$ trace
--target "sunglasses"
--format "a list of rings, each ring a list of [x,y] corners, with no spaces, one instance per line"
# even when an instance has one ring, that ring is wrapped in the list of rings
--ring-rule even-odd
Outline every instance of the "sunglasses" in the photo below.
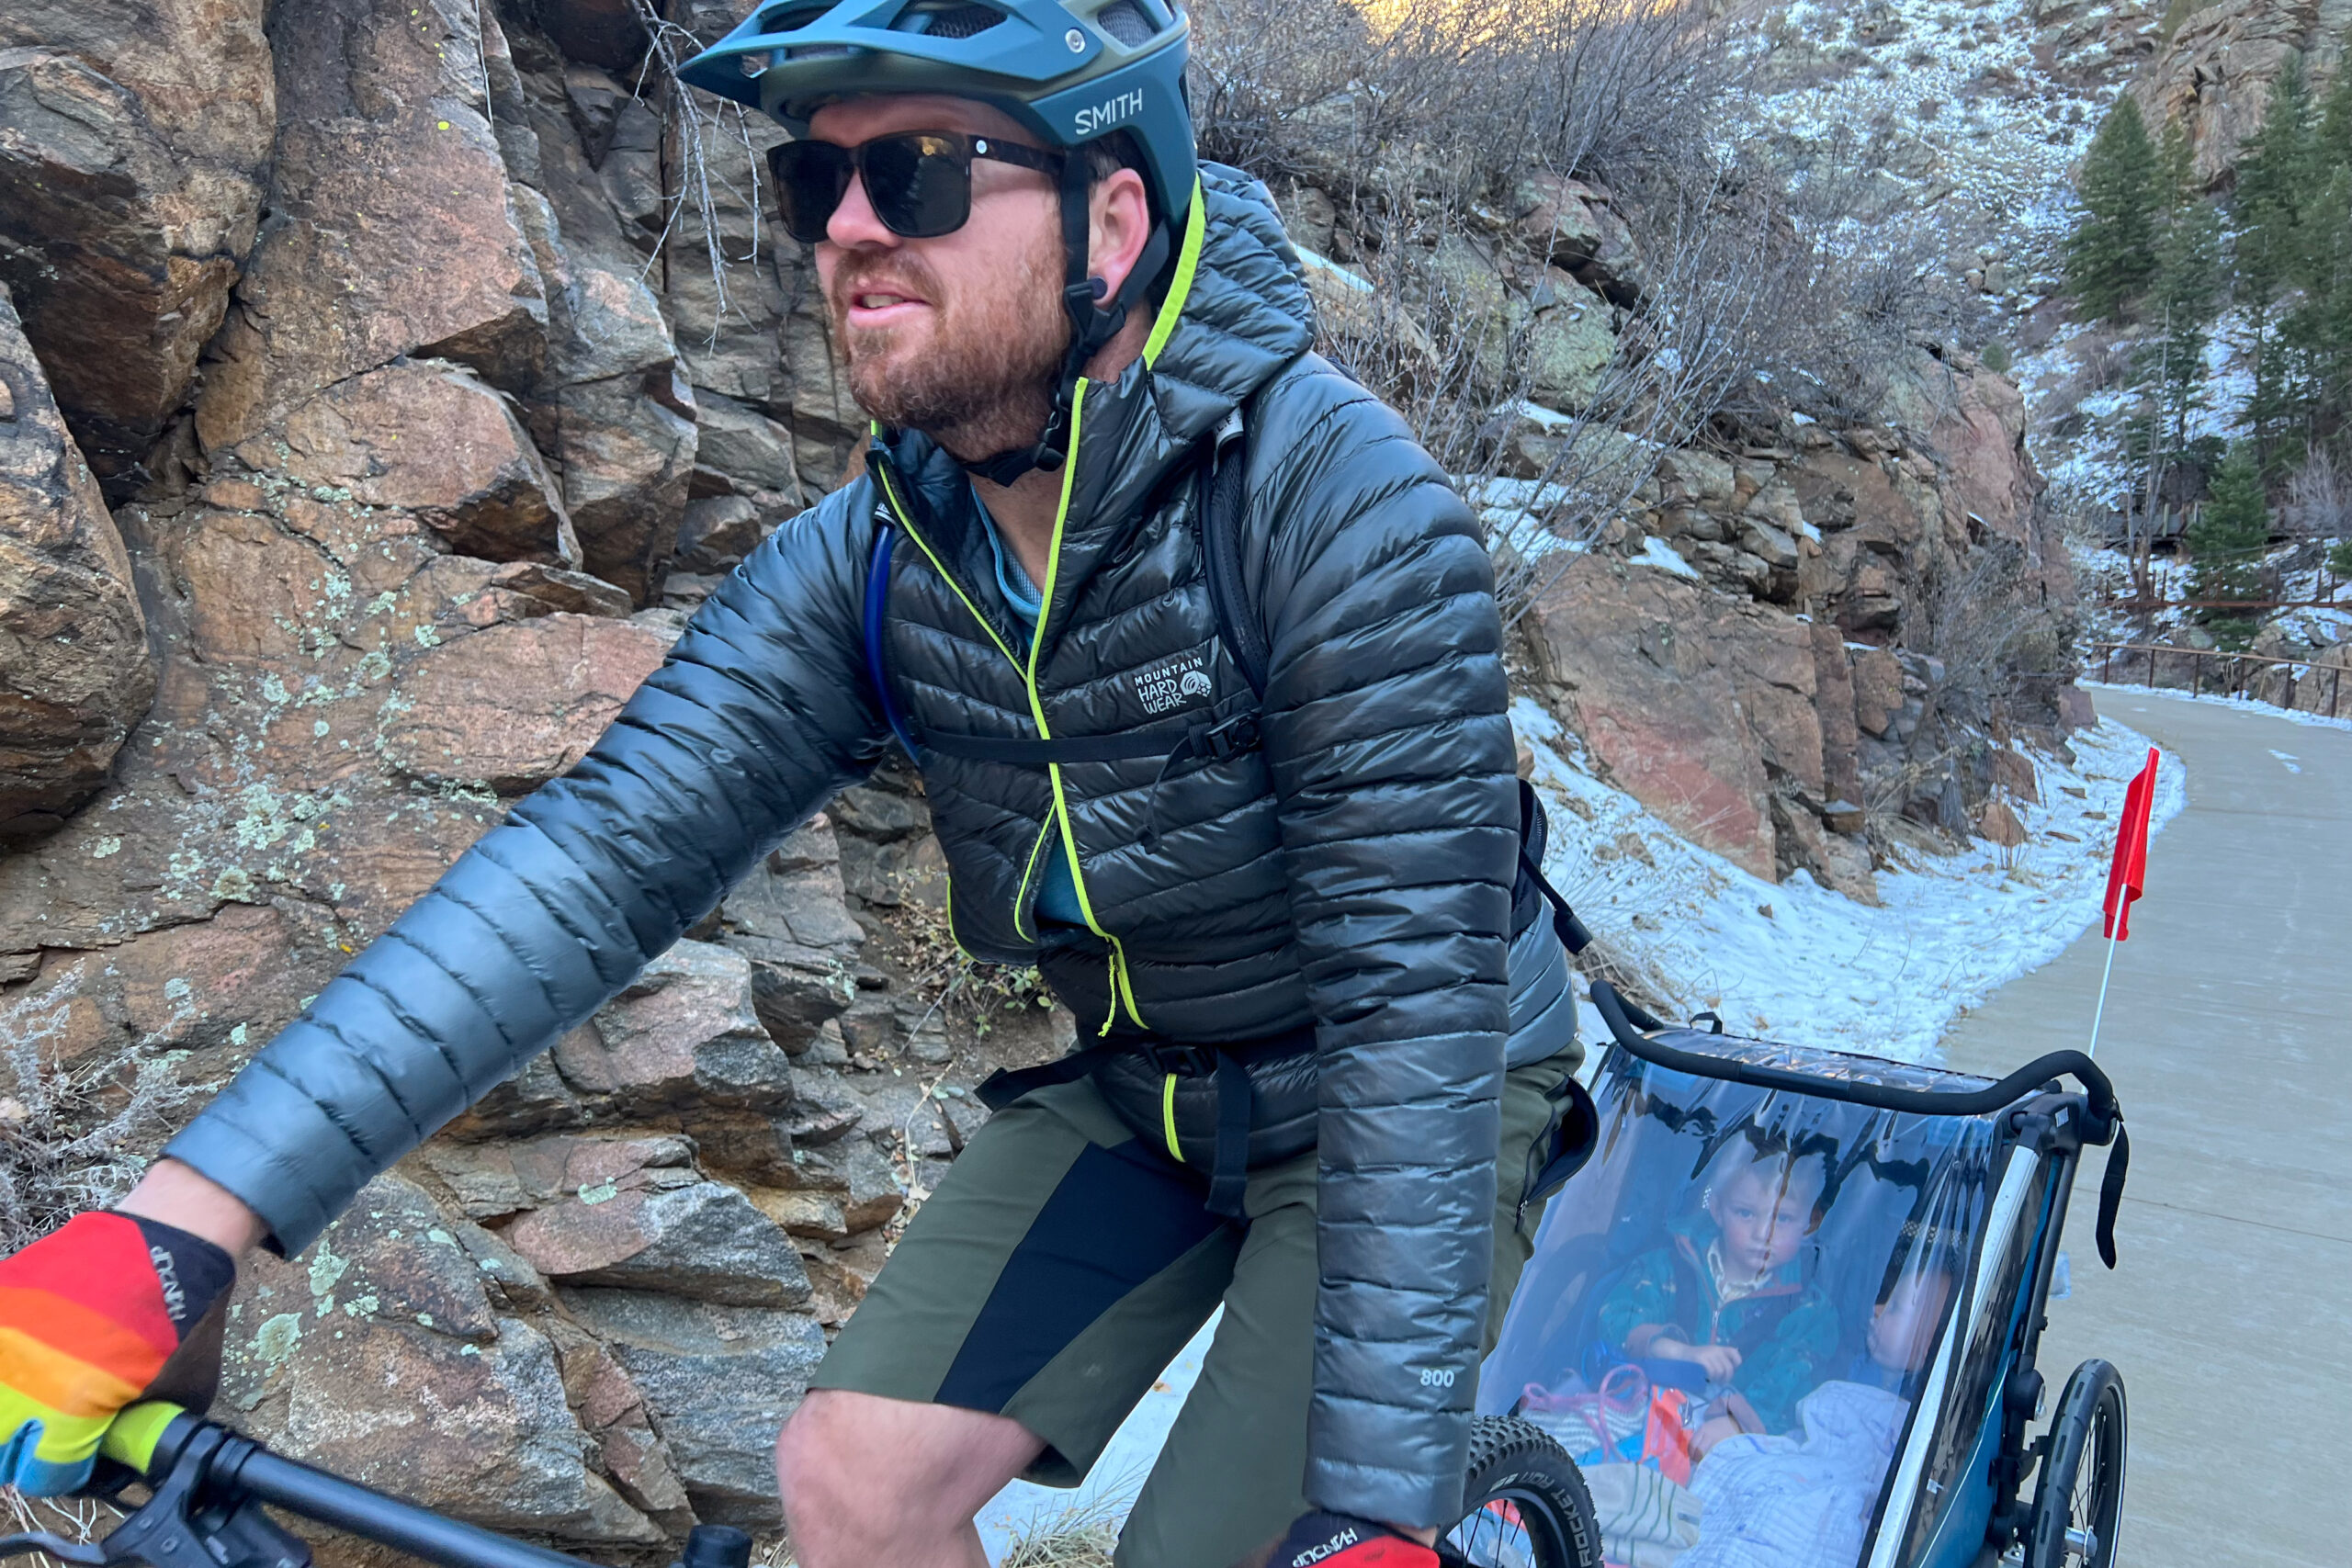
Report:
[[[910,239],[936,238],[957,231],[970,217],[972,162],[981,158],[1052,173],[1062,168],[1062,156],[993,138],[939,131],[911,131],[876,137],[852,148],[815,140],[794,141],[773,147],[768,155],[783,225],[793,238],[807,244],[820,242],[854,176],[861,180],[876,216],[893,233]]]

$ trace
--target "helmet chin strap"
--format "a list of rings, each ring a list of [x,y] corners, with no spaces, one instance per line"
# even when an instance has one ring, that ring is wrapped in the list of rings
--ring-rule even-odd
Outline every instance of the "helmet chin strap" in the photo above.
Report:
[[[1102,277],[1090,275],[1091,183],[1083,152],[1073,149],[1064,160],[1060,180],[1060,203],[1066,266],[1063,303],[1071,323],[1070,342],[1057,381],[1052,408],[1038,442],[962,464],[968,471],[999,486],[1009,486],[1032,469],[1052,473],[1066,461],[1077,385],[1087,363],[1123,329],[1131,308],[1142,298],[1167,262],[1170,247],[1166,225],[1155,222],[1144,250],[1106,309],[1098,305],[1110,293]]]

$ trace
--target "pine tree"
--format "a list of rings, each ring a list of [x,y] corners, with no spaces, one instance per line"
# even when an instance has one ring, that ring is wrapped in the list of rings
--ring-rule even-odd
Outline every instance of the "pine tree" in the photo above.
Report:
[[[2081,215],[2064,247],[2067,285],[2087,314],[2097,318],[2120,318],[2125,307],[2143,293],[2154,275],[2154,231],[2165,197],[2155,147],[2150,142],[2137,101],[2126,94],[2102,123],[2086,153],[2076,188]]]
[[[2339,70],[2335,82],[2318,107],[2306,157],[2316,191],[2301,208],[2292,279],[2302,295],[2279,322],[2279,338],[2290,359],[2296,412],[2301,417],[2305,443],[2327,437],[2343,420],[2346,397],[2352,395],[2352,70]]]
[[[2157,434],[2150,458],[2162,466],[2178,462],[2186,452],[2190,415],[2202,405],[2207,378],[2206,350],[2222,301],[2224,269],[2220,218],[2211,204],[2193,198],[2166,215],[2155,244],[2155,268],[2143,314],[2158,331],[2140,350],[2140,370],[2151,380],[2158,414]],[[2152,477],[2151,493],[2160,487],[2160,478]]]
[[[2205,508],[2184,536],[2193,558],[2188,595],[2198,601],[2255,601],[2266,597],[2262,558],[2269,541],[2269,517],[2260,464],[2250,443],[2234,443],[2215,475]],[[2221,646],[2242,651],[2251,641],[2258,623],[2245,610],[2209,606],[2194,613]]]
[[[2238,230],[2233,256],[2237,298],[2248,315],[2254,341],[2254,389],[2245,412],[2267,467],[2293,403],[2287,356],[2278,331],[2277,304],[2303,271],[2309,245],[2302,221],[2306,209],[2318,199],[2326,178],[2317,161],[2319,139],[2301,57],[2290,54],[2273,85],[2260,129],[2244,143],[2237,165],[2233,213]]]
[[[2279,321],[2278,338],[2290,367],[2293,412],[2302,418],[2304,442],[2324,437],[2343,417],[2346,397],[2352,394],[2352,167],[2335,167],[2323,191],[2306,207],[2301,220],[2306,245],[2300,276],[2301,295]]]
[[[2196,188],[2187,138],[2177,123],[2165,127],[2157,159],[2159,187],[2163,199],[2154,243],[2154,270],[2143,315],[2156,330],[2137,351],[2135,367],[2150,403],[2145,422],[2129,442],[2131,459],[2143,466],[2144,506],[2153,514],[2167,490],[2166,477],[2182,466],[2194,466],[2188,453],[2190,417],[2203,405],[2207,382],[2206,350],[2222,303],[2225,269],[2219,215]]]

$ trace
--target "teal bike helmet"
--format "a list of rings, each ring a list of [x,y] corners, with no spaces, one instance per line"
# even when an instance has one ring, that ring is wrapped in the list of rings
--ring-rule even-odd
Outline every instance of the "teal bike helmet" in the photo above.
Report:
[[[1066,153],[1060,184],[1067,273],[1064,302],[1074,332],[1054,412],[1040,444],[967,465],[984,477],[1004,484],[1033,468],[1055,468],[1063,459],[1075,384],[1084,366],[1116,333],[1170,258],[1172,234],[1188,215],[1196,187],[1196,152],[1183,83],[1190,18],[1170,0],[779,0],[763,6],[680,71],[684,82],[766,112],[797,137],[807,136],[810,115],[829,103],[871,95],[938,94],[984,102],[1011,116],[1048,149]],[[1089,274],[1086,144],[1123,132],[1138,153],[1157,220],[1146,252],[1115,297]]]

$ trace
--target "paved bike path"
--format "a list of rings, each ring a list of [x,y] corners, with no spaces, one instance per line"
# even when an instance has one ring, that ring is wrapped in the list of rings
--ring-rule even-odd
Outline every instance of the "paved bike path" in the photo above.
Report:
[[[2152,843],[2146,894],[2119,954],[2098,1057],[2115,1081],[2132,1137],[2129,1186],[2117,1230],[2120,1269],[2103,1270],[2089,1235],[2105,1151],[2093,1151],[2078,1181],[2068,1233],[2073,1296],[2052,1303],[2042,1360],[2053,1404],[2068,1371],[2088,1356],[2114,1361],[2126,1380],[2130,1435],[2123,1568],[2343,1568],[2352,1562],[2352,734],[2209,704],[2124,692],[2100,692],[2098,709],[2178,753],[2188,769],[2188,805]],[[1951,1066],[1992,1072],[2086,1041],[2107,944],[2095,928],[2052,964],[2007,986],[1946,1037]]]

